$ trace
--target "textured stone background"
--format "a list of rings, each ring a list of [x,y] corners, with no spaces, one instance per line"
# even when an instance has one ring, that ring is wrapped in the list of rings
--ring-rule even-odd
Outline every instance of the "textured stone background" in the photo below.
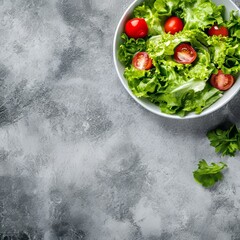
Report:
[[[177,121],[162,118],[149,113],[133,101],[121,85],[114,69],[112,55],[112,41],[115,28],[122,14],[132,0],[106,0],[0,0],[0,177],[0,240],[30,239],[39,240],[179,240],[240,240],[240,154],[233,158],[226,157],[222,159],[214,153],[205,135],[207,130],[226,120],[230,120],[240,124],[240,96],[236,96],[228,105],[212,115],[194,120]],[[208,161],[225,161],[229,166],[224,181],[209,191],[194,183],[192,172],[203,157]]]

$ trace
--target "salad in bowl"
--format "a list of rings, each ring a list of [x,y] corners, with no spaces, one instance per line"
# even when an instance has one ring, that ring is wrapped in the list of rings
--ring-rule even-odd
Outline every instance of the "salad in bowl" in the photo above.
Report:
[[[144,1],[135,1],[124,14],[117,28],[114,41],[114,60],[120,79],[130,94],[143,106],[149,110],[160,115],[176,118],[190,118],[205,115],[219,108],[229,101],[238,91],[240,87],[240,82],[238,78],[240,70],[240,17],[236,6],[230,0],[227,9],[221,4],[208,0],[146,0]]]

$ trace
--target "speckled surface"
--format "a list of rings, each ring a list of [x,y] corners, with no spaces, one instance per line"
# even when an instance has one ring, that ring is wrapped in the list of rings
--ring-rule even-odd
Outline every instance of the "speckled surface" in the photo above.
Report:
[[[112,41],[115,28],[122,14],[131,1],[103,0],[0,0],[0,180],[0,240],[78,240],[201,240],[240,240],[240,153],[233,158],[220,158],[210,146],[205,134],[210,129],[228,119],[240,125],[240,98],[239,94],[226,106],[213,114],[194,120],[170,120],[151,114],[134,102],[121,85],[114,68],[112,56]],[[229,165],[224,181],[209,190],[204,189],[193,181],[192,172],[202,157],[208,161],[224,161]]]

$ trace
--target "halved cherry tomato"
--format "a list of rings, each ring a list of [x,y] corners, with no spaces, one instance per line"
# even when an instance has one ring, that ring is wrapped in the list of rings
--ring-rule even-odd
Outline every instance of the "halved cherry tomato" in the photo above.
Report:
[[[143,38],[147,36],[148,32],[148,27],[146,21],[142,18],[133,18],[128,21],[125,26],[125,31],[128,36],[129,37],[137,39],[138,38]]]
[[[222,91],[224,91],[230,89],[234,83],[234,77],[232,75],[228,74],[225,74],[221,71],[223,70],[218,70],[218,73],[216,74],[212,74],[210,81],[211,85],[216,88]]]
[[[174,54],[174,58],[176,62],[183,64],[190,64],[196,60],[197,54],[193,47],[190,44],[186,43],[180,43],[176,48]]]
[[[148,70],[153,66],[152,64],[152,60],[149,56],[147,52],[139,52],[135,54],[132,61],[133,66],[139,70]]]
[[[208,35],[211,36],[215,35],[218,36],[220,35],[228,37],[227,36],[229,35],[228,30],[226,27],[222,26],[220,27],[216,25],[213,25],[208,31]]]
[[[184,25],[181,19],[175,16],[171,16],[173,17],[168,18],[166,21],[164,26],[166,34],[167,33],[169,33],[173,35],[177,32],[182,31],[182,30],[184,26]]]

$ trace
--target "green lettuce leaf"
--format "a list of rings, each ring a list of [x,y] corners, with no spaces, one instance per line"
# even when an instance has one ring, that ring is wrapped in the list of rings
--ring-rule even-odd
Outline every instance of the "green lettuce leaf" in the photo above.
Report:
[[[224,73],[234,75],[240,72],[240,44],[239,40],[235,40],[230,37],[214,36],[213,36],[209,38],[208,42],[210,46],[209,47],[209,51],[211,55],[212,61],[217,67],[218,69],[222,69]]]
[[[160,108],[162,112],[169,114],[176,114],[180,116],[184,116],[190,112],[194,112],[198,114],[218,100],[221,96],[221,92],[217,89],[213,88],[208,84],[206,84],[202,81],[197,81],[193,80],[184,84],[182,88],[177,88],[176,90],[169,93],[164,93],[157,98],[160,103]]]
[[[188,1],[183,1],[180,5],[183,10],[183,11],[180,17],[184,19],[185,24],[184,26],[184,30],[196,29],[200,29],[205,30],[203,29],[209,28],[216,23],[219,25],[223,23],[224,22],[223,18],[224,6],[220,5],[218,6],[212,2],[207,0],[194,0],[196,1],[191,1],[191,5]]]
[[[143,51],[146,49],[146,42],[144,39],[140,38],[136,40],[133,38],[129,38],[124,32],[121,36],[123,43],[119,46],[118,53],[118,58],[121,63],[125,66],[129,66],[131,64],[133,56],[135,55],[135,53]]]
[[[154,4],[154,7],[157,11],[161,17],[164,16],[172,16],[174,11],[176,11],[179,7],[180,0],[156,0]]]
[[[226,23],[226,27],[227,27],[230,34],[230,37],[234,37],[240,39],[240,21],[239,12],[237,11],[233,11],[230,13],[230,17],[228,22]]]
[[[130,67],[125,69],[124,76],[127,80],[128,78],[128,83],[129,87],[136,96],[139,97],[149,98],[151,100],[150,98],[151,94],[158,92],[163,92],[166,87],[166,81],[157,73],[156,72],[154,68],[150,70],[138,70],[132,66]]]
[[[144,18],[147,23],[148,27],[148,34],[149,36],[156,35],[164,33],[164,29],[163,26],[166,19],[167,18],[161,18],[158,13],[154,6],[153,6],[155,1],[150,0],[148,1],[143,2],[143,4],[138,6],[134,9],[133,16],[133,17],[140,18]]]

